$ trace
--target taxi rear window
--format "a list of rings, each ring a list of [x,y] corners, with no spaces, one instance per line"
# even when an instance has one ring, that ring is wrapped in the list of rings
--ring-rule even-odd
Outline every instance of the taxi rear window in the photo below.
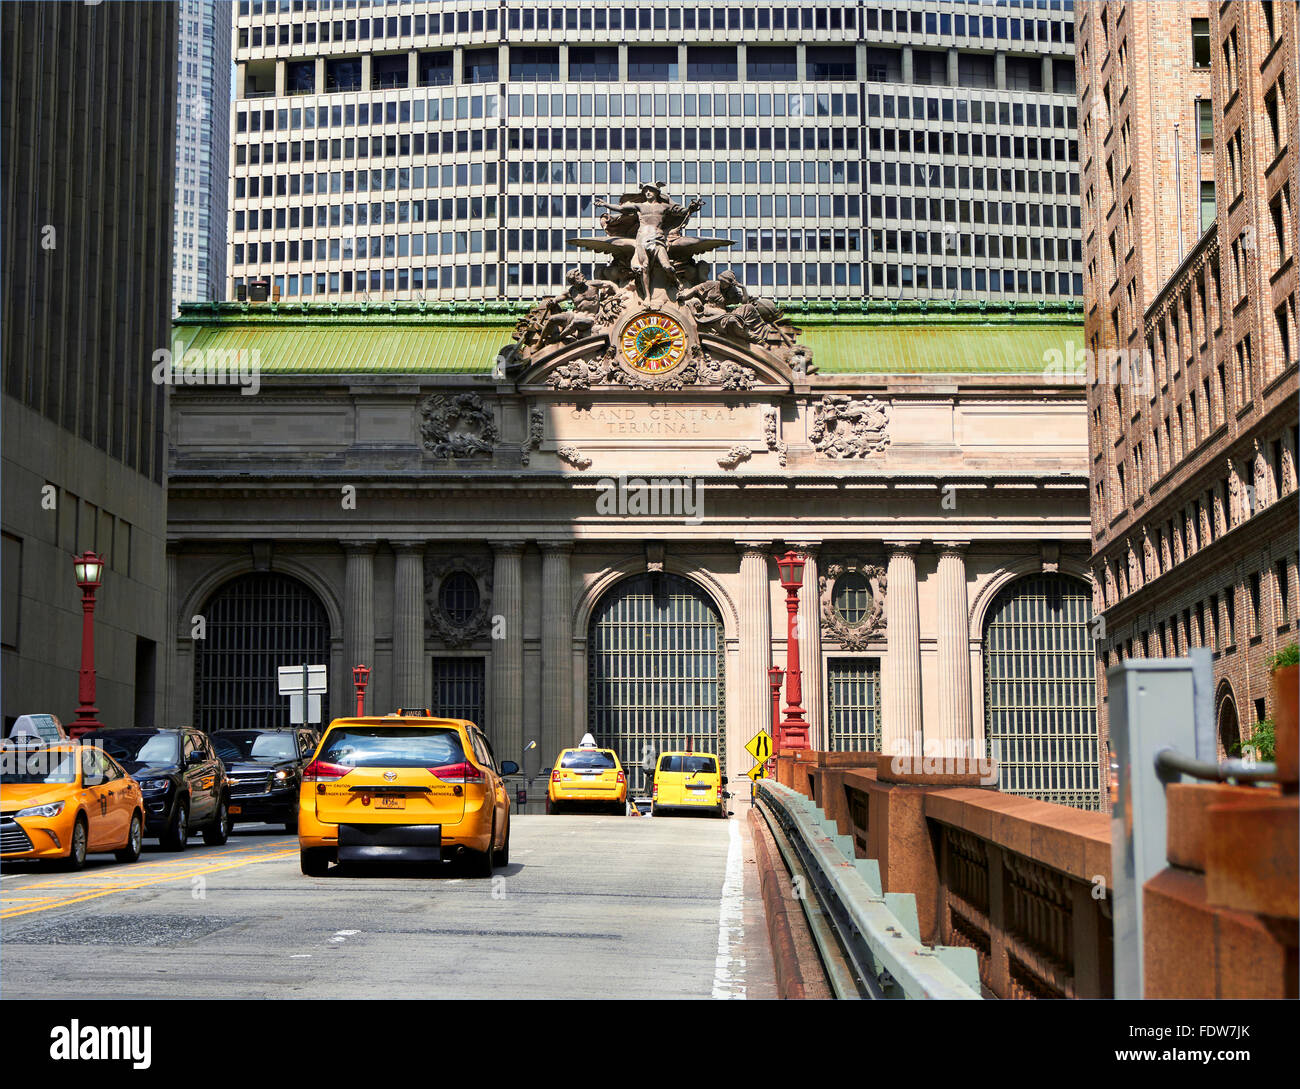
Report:
[[[717,768],[715,758],[711,756],[691,755],[666,755],[661,758],[658,770],[665,772],[676,772],[716,774]]]
[[[319,756],[320,761],[348,767],[437,767],[465,761],[464,752],[459,732],[453,728],[378,726],[345,726],[330,730]]]
[[[561,760],[561,767],[565,769],[614,769],[616,765],[614,754],[610,751],[588,750],[565,753]]]

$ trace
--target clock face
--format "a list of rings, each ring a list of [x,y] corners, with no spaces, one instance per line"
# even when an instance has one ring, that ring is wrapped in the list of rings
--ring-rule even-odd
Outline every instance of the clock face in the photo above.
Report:
[[[636,370],[650,374],[657,374],[673,369],[685,358],[687,347],[685,331],[680,323],[663,313],[649,312],[636,317],[623,328],[621,339],[621,351],[627,363]]]

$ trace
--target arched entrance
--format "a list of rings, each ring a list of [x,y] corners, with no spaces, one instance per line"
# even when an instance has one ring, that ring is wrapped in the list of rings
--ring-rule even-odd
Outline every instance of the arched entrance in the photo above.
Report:
[[[204,638],[195,640],[195,726],[206,731],[288,724],[289,700],[278,694],[277,670],[280,666],[329,663],[330,629],[326,609],[314,592],[298,579],[279,573],[259,572],[239,576],[223,584],[207,601],[201,611],[205,625]],[[322,697],[322,722],[329,722],[328,695]]]
[[[725,642],[721,618],[711,599],[697,584],[671,573],[647,573],[626,578],[608,590],[595,607],[588,629],[588,730],[601,745],[615,749],[625,767],[634,790],[648,789],[649,781],[639,767],[646,754],[685,748],[717,753],[725,766],[724,735],[724,672]]]
[[[990,605],[983,631],[986,739],[999,764],[999,790],[1084,809],[1101,808],[1096,719],[1095,651],[1090,628],[1092,609],[1090,588],[1080,580],[1058,573],[1042,573],[1019,578],[1004,587]]]
[[[1238,713],[1231,687],[1226,682],[1220,686],[1216,701],[1218,739],[1225,757],[1232,758],[1241,756],[1241,737]]]

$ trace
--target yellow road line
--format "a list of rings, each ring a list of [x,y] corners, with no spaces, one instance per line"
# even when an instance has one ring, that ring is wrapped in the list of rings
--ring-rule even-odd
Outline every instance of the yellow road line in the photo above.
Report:
[[[9,918],[54,908],[76,904],[126,891],[133,891],[161,883],[178,881],[238,868],[257,863],[290,857],[297,852],[296,848],[262,855],[246,857],[209,865],[197,860],[198,866],[186,872],[162,874],[129,884],[114,882],[81,895],[50,900],[50,902],[0,897],[0,902],[9,901],[15,906],[0,910],[0,919]],[[81,886],[54,886],[43,884],[12,890],[13,892],[38,891],[50,887],[65,887],[76,888]]]

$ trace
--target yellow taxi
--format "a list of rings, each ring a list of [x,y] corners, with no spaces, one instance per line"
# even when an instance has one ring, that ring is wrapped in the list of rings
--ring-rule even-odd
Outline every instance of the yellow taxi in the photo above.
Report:
[[[489,876],[494,866],[506,866],[509,860],[510,804],[502,776],[518,773],[518,766],[510,760],[499,765],[489,742],[477,725],[466,720],[435,717],[426,709],[421,712],[400,711],[389,716],[337,719],[330,723],[301,777],[298,817],[301,871],[310,876],[325,876],[331,863],[465,861],[475,876]]]
[[[563,749],[558,756],[548,783],[547,807],[549,812],[557,814],[566,803],[590,803],[603,804],[613,811],[621,814],[626,811],[628,785],[626,776],[615,750],[598,748],[590,734],[584,736],[578,747]]]
[[[67,742],[44,745],[19,742],[0,745],[0,860],[53,860],[69,871],[82,869],[89,853],[114,852],[119,862],[131,863],[140,858],[144,827],[144,806],[142,788],[115,759],[96,746]]]
[[[665,811],[688,812],[702,812],[708,815],[721,818],[726,816],[726,797],[723,789],[728,778],[720,773],[717,757],[713,754],[684,752],[668,752],[660,754],[655,770],[652,792],[651,815],[656,815]]]

